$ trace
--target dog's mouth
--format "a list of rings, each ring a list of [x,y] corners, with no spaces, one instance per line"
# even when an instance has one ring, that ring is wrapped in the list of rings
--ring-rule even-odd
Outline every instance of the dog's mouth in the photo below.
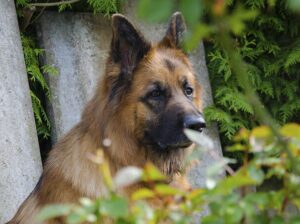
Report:
[[[162,150],[171,150],[182,149],[187,148],[193,144],[193,142],[189,141],[185,142],[179,143],[170,144],[166,144],[159,142],[156,143],[158,147]]]
[[[179,136],[180,141],[170,142],[164,142],[159,139],[156,139],[152,137],[149,133],[145,132],[145,134],[143,144],[148,145],[148,147],[152,148],[157,151],[162,152],[166,152],[172,150],[177,150],[184,149],[189,147],[194,143],[185,136],[181,136],[181,139]]]

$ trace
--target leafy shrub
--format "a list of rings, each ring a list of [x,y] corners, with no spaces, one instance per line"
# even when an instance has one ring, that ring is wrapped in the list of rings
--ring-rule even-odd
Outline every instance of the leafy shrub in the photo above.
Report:
[[[224,167],[230,169],[227,163],[233,161],[226,158],[216,158],[215,164],[208,168],[206,175],[206,188],[192,190],[184,176],[177,177],[174,184],[177,188],[166,184],[164,175],[159,172],[153,165],[147,163],[143,170],[131,167],[125,168],[118,173],[114,179],[111,178],[108,167],[108,163],[104,160],[100,150],[96,161],[103,161],[99,164],[101,173],[105,180],[108,194],[94,201],[87,198],[81,198],[79,204],[69,204],[51,205],[44,208],[38,216],[39,221],[55,217],[62,216],[66,218],[66,223],[81,223],[87,221],[91,223],[102,223],[108,220],[118,223],[192,223],[198,220],[197,214],[208,208],[210,212],[202,216],[201,223],[205,224],[214,223],[288,223],[295,224],[300,222],[300,214],[295,211],[300,208],[300,159],[299,155],[300,147],[300,125],[291,123],[284,126],[279,131],[283,139],[277,138],[269,127],[265,126],[256,127],[251,132],[243,128],[234,138],[235,143],[227,150],[234,151],[240,151],[244,153],[245,163],[236,172],[232,171],[231,175],[223,179],[218,179],[216,174],[223,172]],[[144,187],[140,188],[128,197],[117,195],[118,189],[129,185],[128,177],[132,178],[131,184],[141,180]],[[250,190],[261,185],[265,181],[275,176],[280,183],[276,188],[258,192]],[[200,146],[199,153],[206,153],[203,141],[204,136],[197,132],[188,130],[186,134]]]
[[[300,76],[298,72],[299,68],[300,56],[299,46],[300,40],[299,36],[300,26],[297,20],[297,15],[288,8],[287,1],[278,0],[273,2],[265,0],[255,0],[238,3],[245,8],[254,10],[258,13],[255,19],[248,21],[247,28],[239,35],[235,37],[236,50],[240,52],[246,67],[250,82],[259,95],[263,103],[269,110],[273,118],[277,120],[280,124],[284,124],[288,122],[299,122],[300,104],[299,98],[300,90]],[[249,129],[254,127],[259,123],[255,115],[251,106],[240,93],[241,88],[236,78],[232,73],[227,54],[218,43],[211,41],[206,44],[208,65],[214,100],[215,104],[205,110],[206,119],[209,121],[214,121],[218,122],[224,146],[227,146],[239,129],[243,127]],[[236,6],[237,0],[229,4],[228,8],[230,9]]]
[[[48,138],[50,135],[50,128],[51,126],[43,105],[41,101],[42,96],[41,92],[45,94],[50,101],[51,96],[49,87],[43,75],[45,73],[56,75],[59,73],[54,67],[49,65],[45,65],[41,66],[39,62],[39,57],[43,52],[43,50],[36,47],[34,42],[31,38],[27,36],[21,35],[21,39],[26,67],[27,72],[30,86],[30,92],[32,101],[32,105],[36,124],[37,130],[37,134],[43,138]]]

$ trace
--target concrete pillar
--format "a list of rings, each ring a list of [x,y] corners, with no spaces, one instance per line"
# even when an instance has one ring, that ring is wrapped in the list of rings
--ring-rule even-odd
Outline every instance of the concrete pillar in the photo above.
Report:
[[[1,0],[0,3],[0,224],[2,224],[9,220],[14,214],[19,206],[25,199],[33,189],[38,180],[42,170],[40,155],[31,102],[28,81],[24,61],[15,7],[14,0]]]
[[[86,103],[94,92],[98,80],[103,73],[105,68],[105,63],[109,52],[112,33],[109,21],[100,15],[95,15],[91,13],[67,13],[45,12],[40,19],[38,31],[41,47],[45,49],[45,62],[55,66],[59,72],[59,76],[47,76],[52,94],[52,100],[48,107],[48,110],[52,124],[52,140],[54,144],[60,137],[73,127],[80,119],[81,113]]]
[[[213,124],[211,127],[204,129],[203,133],[207,139],[211,141],[209,148],[205,149],[208,151],[205,153],[201,153],[199,158],[200,162],[197,168],[191,171],[190,176],[191,182],[194,186],[199,187],[205,187],[205,183],[207,174],[206,169],[218,162],[217,157],[221,159],[223,156],[222,151],[217,125]],[[203,108],[204,108],[213,104],[212,92],[209,78],[207,66],[206,67],[205,51],[203,43],[200,43],[197,49],[194,50],[190,55],[190,59],[197,74],[197,77],[202,87],[202,92]]]

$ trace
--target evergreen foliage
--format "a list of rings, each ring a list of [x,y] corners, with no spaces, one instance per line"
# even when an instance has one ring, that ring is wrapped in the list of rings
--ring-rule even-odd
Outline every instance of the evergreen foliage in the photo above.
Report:
[[[237,47],[245,62],[247,62],[247,71],[253,86],[259,94],[263,104],[267,107],[271,114],[280,124],[284,124],[288,122],[299,122],[300,106],[300,76],[299,72],[300,64],[300,40],[299,35],[300,25],[297,21],[296,16],[286,7],[286,1],[279,0],[274,3],[274,7],[270,7],[270,1],[262,0],[252,0],[250,1],[243,1],[243,7],[258,10],[258,16],[248,24],[248,29],[240,36],[235,37]],[[210,77],[212,85],[214,101],[215,105],[205,109],[205,113],[206,119],[210,122],[215,121],[219,124],[223,145],[228,146],[232,138],[240,128],[244,127],[248,129],[252,128],[257,125],[257,119],[253,113],[253,109],[240,93],[241,89],[235,77],[232,73],[226,53],[214,42],[206,43],[207,58]],[[238,2],[233,2],[229,7],[235,7]]]
[[[254,224],[258,223],[279,224],[300,224],[300,218],[299,212],[300,206],[300,191],[299,187],[300,179],[300,168],[299,164],[300,158],[296,156],[299,152],[300,130],[300,125],[291,123],[285,125],[278,130],[285,139],[283,142],[272,134],[272,130],[266,126],[259,126],[250,131],[242,128],[234,139],[234,144],[227,150],[244,153],[244,164],[236,172],[227,165],[234,160],[217,156],[208,164],[207,171],[203,173],[203,186],[193,189],[185,175],[180,175],[172,180],[172,185],[166,184],[166,178],[152,163],[147,163],[143,169],[135,167],[127,167],[120,169],[113,178],[110,172],[109,165],[105,158],[103,151],[99,150],[94,158],[99,168],[107,194],[96,199],[82,198],[76,203],[46,205],[37,216],[38,221],[50,220],[56,217],[64,218],[66,224],[85,223],[107,223],[126,224],[149,223],[153,224],[160,223],[168,223],[189,224],[193,223],[212,224]],[[207,153],[211,153],[206,144],[207,139],[200,133],[188,129],[186,133],[188,137],[201,147],[196,150],[198,156]],[[140,184],[126,197],[118,191],[136,183]],[[278,181],[264,190],[253,191],[254,187],[259,190],[271,177]],[[229,175],[219,180],[219,176],[225,169],[228,171]],[[196,168],[192,164],[185,171]]]
[[[51,96],[49,87],[43,75],[45,73],[56,75],[59,73],[53,66],[48,65],[40,66],[39,60],[39,56],[43,53],[43,50],[36,47],[34,41],[30,38],[23,35],[22,34],[21,38],[23,49],[26,68],[29,80],[33,111],[34,113],[37,130],[38,135],[44,138],[48,138],[50,135],[50,128],[51,126],[43,105],[42,106],[41,99],[42,97],[40,92],[44,92],[47,98],[50,100]]]
[[[118,11],[119,1],[117,0],[73,0],[75,1],[70,1],[70,3],[66,3],[60,4],[60,2],[59,1],[57,5],[58,7],[58,11],[61,12],[67,9],[73,10],[73,7],[74,3],[78,3],[79,7],[75,7],[80,11],[92,11],[95,13],[103,13],[105,17],[106,16],[110,16],[113,12],[114,13]]]
[[[119,1],[117,0],[87,0],[88,3],[93,10],[95,14],[100,12],[107,16],[111,15],[113,13],[117,12],[118,10]]]
[[[51,2],[43,0],[37,1],[39,0],[16,0],[16,3],[17,7],[57,7],[59,12],[63,11],[67,9],[72,9],[75,3],[76,3],[81,6],[79,7],[81,11],[92,11],[95,13],[102,13],[106,16],[108,16],[118,11],[120,0],[59,0]]]

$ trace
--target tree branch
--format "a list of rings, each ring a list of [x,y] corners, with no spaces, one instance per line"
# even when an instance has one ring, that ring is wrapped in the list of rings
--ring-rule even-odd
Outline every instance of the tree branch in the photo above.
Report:
[[[31,7],[46,7],[57,6],[65,4],[70,4],[75,3],[81,1],[79,0],[70,0],[68,1],[53,2],[45,3],[31,3],[26,6]]]
[[[46,8],[47,7],[43,7],[37,16],[35,16],[35,18],[31,20],[30,24],[34,23],[36,20],[37,22],[37,20],[43,13]]]

